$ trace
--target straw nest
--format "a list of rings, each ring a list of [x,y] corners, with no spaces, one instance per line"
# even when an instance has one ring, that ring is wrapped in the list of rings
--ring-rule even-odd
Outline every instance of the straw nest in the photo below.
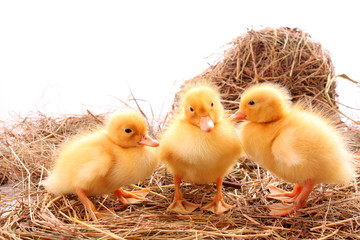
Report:
[[[287,87],[290,91],[294,100],[303,99],[315,105],[325,107],[327,111],[330,110],[328,106],[332,106],[337,95],[335,91],[335,81],[327,86],[328,80],[333,78],[335,74],[333,65],[329,53],[323,49],[320,43],[313,42],[310,35],[297,28],[267,28],[260,30],[250,30],[246,33],[236,38],[225,46],[225,50],[218,62],[207,69],[201,74],[188,81],[208,80],[218,85],[221,91],[224,105],[226,109],[231,110],[238,108],[238,104],[240,99],[240,95],[247,86],[256,83],[268,81],[279,83]]]

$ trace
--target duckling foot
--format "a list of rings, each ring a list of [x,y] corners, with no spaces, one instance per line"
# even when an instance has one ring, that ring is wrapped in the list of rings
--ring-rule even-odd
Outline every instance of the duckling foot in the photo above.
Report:
[[[115,210],[113,209],[115,208],[108,208],[110,209],[98,210],[99,211],[95,214],[98,214],[102,216],[99,218],[105,217],[102,215],[107,215],[116,214]]]
[[[270,194],[269,194],[265,197],[269,198],[279,200],[285,203],[289,203],[294,202],[296,198],[300,193],[302,191],[303,187],[299,185],[295,185],[295,186],[292,192],[288,192],[271,185],[269,186],[270,190]]]
[[[95,221],[99,219],[104,218],[104,215],[99,212],[100,211],[94,210],[87,210],[87,214],[86,215],[88,220],[89,220],[89,216],[93,222],[94,221]]]
[[[183,200],[175,200],[167,209],[167,211],[174,212],[182,214],[189,214],[193,212],[193,211],[199,207],[199,206],[200,205],[196,204]]]
[[[116,214],[113,208],[109,208],[111,209],[97,210],[91,210],[91,212],[89,212],[90,216],[93,221],[103,218],[107,216],[112,216],[110,215]]]
[[[221,177],[216,180],[216,182],[217,192],[212,202],[208,204],[201,208],[204,210],[210,211],[216,214],[221,214],[229,210],[234,208],[236,206],[229,205],[225,203],[223,199],[222,190],[223,178]]]
[[[94,205],[87,196],[86,193],[87,192],[83,189],[78,187],[77,189],[76,187],[76,192],[80,200],[83,204],[87,212],[90,216],[90,218],[94,221],[98,219],[103,218],[103,215],[97,211]]]
[[[286,204],[284,201],[280,204],[276,204],[269,206],[270,211],[271,209],[270,215],[275,216],[283,216],[288,215],[302,208],[306,205],[306,202],[314,186],[315,182],[313,179],[307,179],[304,183],[304,185],[302,185],[296,184],[293,191],[290,193],[281,193],[276,195],[280,196],[287,196],[292,198],[294,202],[290,204]]]
[[[204,210],[210,211],[216,214],[221,214],[229,210],[234,208],[236,206],[229,205],[224,202],[223,199],[218,200],[215,198],[212,202],[208,204],[201,208]]]
[[[271,210],[270,215],[273,216],[285,216],[294,213],[296,210],[295,206],[292,204],[286,204],[286,205],[282,203],[277,203],[267,207]]]
[[[143,189],[139,191],[127,192],[120,188],[114,191],[114,195],[118,197],[121,203],[122,202],[124,204],[135,204],[140,203],[147,200],[145,197],[151,191],[148,189]]]

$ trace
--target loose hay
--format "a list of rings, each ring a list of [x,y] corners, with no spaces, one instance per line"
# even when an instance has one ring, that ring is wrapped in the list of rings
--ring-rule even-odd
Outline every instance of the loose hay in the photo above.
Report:
[[[0,187],[0,238],[7,239],[117,239],[232,239],[236,238],[251,239],[295,239],[302,238],[358,239],[360,232],[360,209],[359,178],[351,186],[317,186],[310,197],[308,206],[290,217],[271,217],[266,207],[270,203],[265,197],[267,193],[266,187],[269,183],[276,184],[283,188],[290,187],[274,178],[270,174],[251,162],[246,161],[246,167],[240,163],[225,180],[232,183],[233,187],[229,187],[226,181],[223,191],[227,202],[237,207],[226,214],[219,216],[198,210],[190,215],[181,215],[165,212],[172,199],[174,187],[172,177],[166,174],[164,167],[159,167],[152,176],[141,184],[151,188],[152,193],[148,195],[149,201],[139,205],[122,206],[112,195],[91,198],[95,205],[101,209],[113,208],[116,212],[98,221],[89,221],[83,206],[76,195],[54,196],[46,193],[40,183],[47,173],[56,154],[56,149],[59,144],[80,131],[96,128],[104,116],[83,115],[59,118],[50,118],[40,114],[19,121],[14,124],[2,127],[1,140],[1,164],[2,172],[8,180],[7,184]],[[194,185],[183,183],[182,190],[186,198],[192,202],[206,204],[215,193],[215,185]],[[359,142],[353,144],[359,149]]]

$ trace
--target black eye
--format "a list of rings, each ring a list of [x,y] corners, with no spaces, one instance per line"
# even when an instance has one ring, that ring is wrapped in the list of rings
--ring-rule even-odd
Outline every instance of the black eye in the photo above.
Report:
[[[191,106],[190,108],[190,111],[193,112],[194,112],[194,110]]]
[[[250,101],[249,101],[248,105],[254,105],[256,103],[252,100]]]
[[[212,107],[214,107],[214,103],[212,101],[211,106]]]
[[[132,130],[128,128],[127,127],[124,131],[129,134],[130,132],[131,134]]]

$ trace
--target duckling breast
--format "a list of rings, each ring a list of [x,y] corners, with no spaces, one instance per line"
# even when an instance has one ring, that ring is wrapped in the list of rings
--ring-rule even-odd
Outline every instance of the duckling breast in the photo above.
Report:
[[[185,131],[187,134],[178,135],[175,141],[171,143],[169,157],[165,157],[164,161],[172,173],[177,175],[189,182],[202,184],[207,183],[214,182],[217,178],[222,177],[226,174],[238,159],[241,153],[241,147],[240,140],[232,124],[224,121],[225,122],[218,122],[211,132],[205,132],[195,127],[190,130],[192,131]]]

